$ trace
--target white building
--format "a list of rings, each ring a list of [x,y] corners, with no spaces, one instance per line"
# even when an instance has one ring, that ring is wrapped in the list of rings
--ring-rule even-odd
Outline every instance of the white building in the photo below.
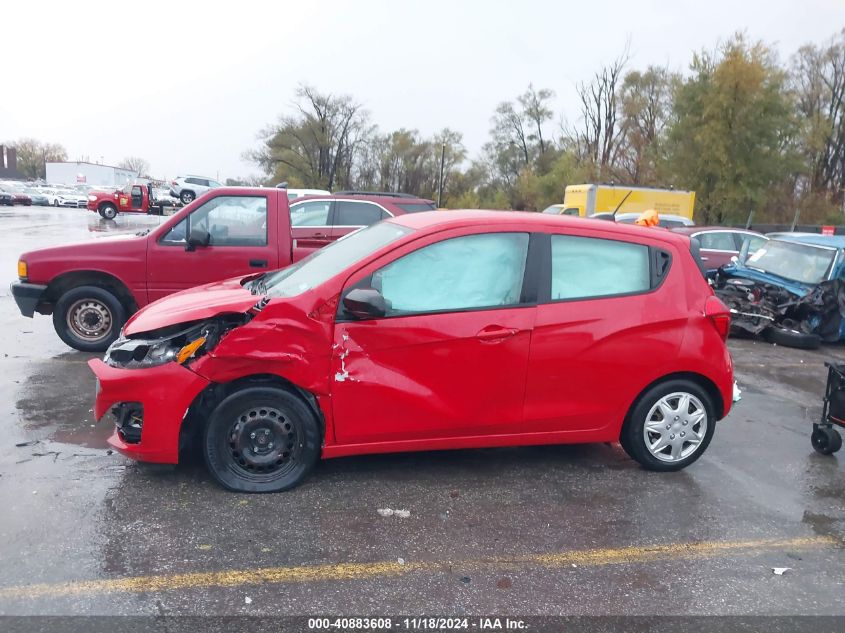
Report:
[[[134,171],[112,166],[79,161],[80,162],[46,162],[46,183],[71,185],[80,184],[87,184],[97,186],[114,186],[119,187],[138,178],[139,174]]]

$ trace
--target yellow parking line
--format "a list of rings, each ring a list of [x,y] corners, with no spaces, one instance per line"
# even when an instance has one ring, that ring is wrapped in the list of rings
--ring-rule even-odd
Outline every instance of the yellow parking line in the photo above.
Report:
[[[836,538],[820,536],[788,539],[766,539],[739,541],[720,541],[580,550],[503,558],[489,558],[473,560],[400,563],[396,562],[348,563],[290,567],[275,567],[239,570],[146,576],[49,584],[20,585],[0,588],[0,599],[20,599],[120,592],[151,593],[184,589],[249,585],[354,580],[393,576],[422,571],[437,571],[449,566],[462,568],[481,567],[544,566],[548,567],[589,566],[641,563],[668,560],[751,554],[782,550],[801,550],[843,545]]]

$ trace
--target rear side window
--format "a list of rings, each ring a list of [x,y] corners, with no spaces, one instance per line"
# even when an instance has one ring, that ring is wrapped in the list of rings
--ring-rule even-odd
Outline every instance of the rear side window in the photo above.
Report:
[[[412,213],[429,211],[437,209],[435,203],[401,203],[395,205],[406,213]]]
[[[329,222],[329,215],[331,204],[331,200],[319,200],[315,201],[302,202],[290,206],[291,223],[293,227],[314,226],[328,226]]]
[[[701,248],[712,250],[735,251],[736,249],[733,233],[725,231],[717,231],[713,232],[701,233],[696,236],[699,240]]]
[[[644,245],[612,240],[560,235],[551,235],[551,301],[581,299],[645,292],[651,288],[651,270],[649,260],[649,248]]]
[[[334,224],[338,226],[367,226],[375,223],[388,216],[381,207],[371,203],[350,201],[337,201],[336,206]]]

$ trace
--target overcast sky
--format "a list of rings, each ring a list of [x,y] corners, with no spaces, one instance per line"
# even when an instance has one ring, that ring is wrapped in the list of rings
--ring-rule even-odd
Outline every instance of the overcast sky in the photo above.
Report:
[[[575,84],[620,54],[630,40],[631,69],[656,64],[684,71],[694,50],[711,49],[738,29],[774,45],[784,60],[806,42],[822,43],[845,26],[845,0],[699,0],[553,1],[458,0],[252,1],[202,2],[135,0],[30,2],[3,2],[0,53],[4,58],[0,96],[0,141],[28,136],[65,145],[71,161],[83,156],[114,165],[126,156],[139,156],[151,162],[153,176],[168,177],[190,173],[228,178],[258,173],[257,168],[241,159],[242,152],[257,145],[256,132],[289,109],[298,83],[306,82],[325,92],[352,94],[365,105],[381,129],[415,128],[428,135],[446,126],[462,132],[471,156],[485,143],[495,105],[522,92],[529,83],[554,90],[557,114],[576,119]]]

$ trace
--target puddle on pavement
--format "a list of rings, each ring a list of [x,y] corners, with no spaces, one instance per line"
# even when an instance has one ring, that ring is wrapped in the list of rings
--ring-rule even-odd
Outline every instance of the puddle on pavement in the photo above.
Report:
[[[88,355],[69,353],[62,357],[76,357],[73,361],[56,359],[33,366],[31,372],[20,376],[18,383],[15,405],[19,428],[27,437],[96,449],[107,448],[106,438],[111,434],[111,426],[105,421],[97,425],[92,412],[95,386],[94,378],[84,363]]]

